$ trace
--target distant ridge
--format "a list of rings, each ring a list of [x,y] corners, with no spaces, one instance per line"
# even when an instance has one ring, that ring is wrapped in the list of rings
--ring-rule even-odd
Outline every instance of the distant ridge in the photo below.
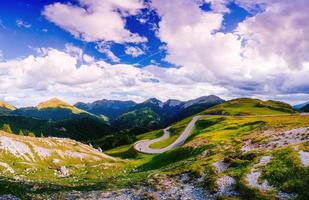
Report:
[[[74,114],[78,114],[84,112],[84,111],[74,106],[73,106],[66,102],[57,98],[53,98],[46,101],[39,103],[36,107],[39,109],[57,108],[63,108],[71,110]]]
[[[17,109],[14,107],[14,106],[3,101],[0,101],[0,115],[8,115],[15,110]]]
[[[3,101],[0,101],[0,108],[4,108],[10,110],[14,110],[17,108],[15,107],[14,106]]]
[[[309,101],[307,102],[305,102],[301,104],[294,105],[293,108],[299,110],[309,110],[305,108],[308,107],[309,107],[308,104],[309,106]]]

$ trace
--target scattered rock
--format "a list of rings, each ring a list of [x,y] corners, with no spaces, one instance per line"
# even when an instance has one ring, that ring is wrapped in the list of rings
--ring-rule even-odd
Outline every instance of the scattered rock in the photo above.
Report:
[[[229,166],[229,164],[224,162],[225,161],[220,160],[222,161],[218,161],[213,164],[213,165],[216,169],[217,174],[218,173],[221,173],[225,171]]]
[[[70,175],[69,171],[65,166],[61,166],[58,170],[57,168],[57,171],[59,175],[59,177],[63,178],[71,176]]]
[[[261,172],[256,169],[260,166],[266,165],[271,159],[273,157],[269,156],[263,156],[260,160],[260,162],[254,165],[249,174],[247,174],[247,178],[248,184],[252,187],[260,188],[263,191],[268,191],[273,189],[273,187],[269,185],[267,180],[263,180],[262,184],[259,183],[259,179],[261,175]]]
[[[242,148],[242,151],[246,152],[248,151],[255,150],[268,149],[272,149],[286,145],[296,144],[304,142],[309,141],[309,127],[300,127],[302,128],[297,128],[286,131],[267,130],[261,133],[260,136],[267,139],[268,140],[262,143],[252,143],[252,140],[247,140]]]
[[[23,158],[28,161],[34,160],[34,157],[31,150],[30,149],[25,143],[19,141],[13,140],[15,139],[5,136],[0,136],[0,150],[4,150],[4,151],[12,154],[17,157],[22,158]]]
[[[238,194],[234,191],[236,183],[236,180],[234,178],[224,175],[226,176],[220,177],[221,178],[217,179],[216,184],[218,189],[217,193],[220,195],[229,196],[234,196]]]
[[[8,163],[0,162],[0,166],[4,167],[6,170],[7,171],[11,173],[11,174],[15,174],[15,171],[7,164]]]
[[[192,184],[187,182],[189,179],[187,174],[171,178],[165,177],[164,178],[158,177],[154,177],[148,181],[149,185],[145,186],[141,185],[141,186],[123,189],[115,191],[110,191],[106,192],[100,191],[74,191],[61,193],[61,197],[64,199],[93,199],[116,200],[131,200],[158,199],[162,200],[169,199],[183,199],[190,200],[188,199],[197,200],[212,200],[216,199],[215,195],[211,195],[208,191],[202,188],[197,187]],[[59,194],[53,194],[47,199],[52,200],[56,200],[59,196]],[[156,189],[155,186],[159,186]],[[185,181],[186,183],[182,182]]]
[[[301,151],[299,151],[300,158],[304,166],[307,167],[309,166],[309,152]]]
[[[10,194],[8,195],[6,195],[0,196],[0,200],[20,200],[20,198],[18,198]]]
[[[278,194],[278,199],[281,200],[291,200],[296,199],[297,195],[283,192],[281,191],[279,191]]]

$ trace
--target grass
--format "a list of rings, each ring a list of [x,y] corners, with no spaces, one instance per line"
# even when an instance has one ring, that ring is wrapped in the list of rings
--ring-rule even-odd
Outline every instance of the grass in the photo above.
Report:
[[[293,109],[290,105],[281,102],[273,101],[264,101],[257,99],[251,99],[243,98],[241,99],[237,99],[231,100],[213,107],[202,112],[204,114],[213,114],[234,115],[238,116],[245,115],[263,115],[284,114],[289,114],[298,112],[294,110]]]
[[[189,117],[174,125],[169,129],[170,135],[167,139],[160,141],[157,142],[150,145],[150,148],[158,149],[166,147],[173,143],[173,142],[177,140],[177,139],[183,132],[189,122],[191,121],[192,117]]]
[[[44,102],[39,103],[37,106],[38,109],[55,108],[61,108],[68,109],[72,111],[72,113],[76,114],[80,114],[81,113],[86,111],[84,111],[79,109],[61,100],[56,98],[53,98],[49,100]]]
[[[103,153],[105,153],[112,156],[122,158],[133,158],[135,159],[143,157],[143,154],[140,154],[136,152],[133,148],[134,142],[133,144],[125,145],[121,146],[108,150]],[[149,140],[157,138],[162,136],[163,134],[163,130],[159,129],[161,130],[157,130],[153,131],[143,134],[137,136],[137,140]]]
[[[286,147],[288,148],[284,148],[277,150],[274,154],[274,158],[267,164],[263,170],[263,178],[266,178],[270,184],[275,186],[284,192],[298,194],[298,199],[308,199],[309,195],[309,190],[308,192],[309,184],[309,169],[302,166],[299,156],[297,151],[291,147]]]

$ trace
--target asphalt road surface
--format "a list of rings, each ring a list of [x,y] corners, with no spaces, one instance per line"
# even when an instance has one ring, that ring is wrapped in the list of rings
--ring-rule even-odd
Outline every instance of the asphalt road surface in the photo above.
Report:
[[[173,148],[182,145],[188,137],[193,129],[195,124],[200,118],[218,116],[225,116],[223,115],[199,115],[192,118],[192,119],[183,132],[178,138],[176,138],[178,139],[168,146],[164,148],[159,149],[155,149],[148,147],[152,144],[166,139],[170,136],[170,132],[169,131],[170,127],[164,129],[164,133],[161,137],[151,140],[142,140],[135,143],[134,146],[135,150],[136,150],[142,153],[153,154],[157,154],[165,152],[172,149]],[[292,115],[290,114],[275,114],[273,115],[257,115],[237,116],[232,116],[235,117],[240,117],[238,118],[247,117],[258,117],[256,116],[262,117],[277,116],[281,116]],[[308,115],[308,113],[302,113],[299,115]]]
[[[170,132],[169,131],[170,127],[164,129],[164,133],[161,137],[151,140],[142,140],[135,143],[134,148],[138,151],[143,153],[152,154],[157,154],[165,152],[175,147],[182,145],[188,137],[193,129],[195,124],[200,118],[209,116],[211,115],[200,115],[193,117],[189,124],[188,124],[186,128],[183,132],[173,143],[168,146],[164,148],[158,149],[153,149],[149,147],[152,144],[157,142],[162,141],[166,139],[170,136]]]

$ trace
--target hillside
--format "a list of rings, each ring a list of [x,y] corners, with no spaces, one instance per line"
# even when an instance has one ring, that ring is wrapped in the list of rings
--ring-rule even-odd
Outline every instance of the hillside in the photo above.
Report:
[[[298,111],[296,111],[288,104],[282,102],[269,100],[268,101],[264,101],[257,99],[243,98],[239,98],[241,99],[234,99],[213,107],[202,112],[202,114],[228,115],[260,115],[281,114],[288,114],[295,113]]]
[[[56,108],[62,108],[67,109],[72,111],[72,113],[77,114],[84,112],[84,111],[77,108],[76,107],[69,104],[57,98],[53,98],[43,102],[39,103],[36,107],[41,110],[45,109]]]
[[[304,107],[308,105],[309,103],[309,102],[305,102],[303,103],[294,105],[293,107],[294,109],[299,110]]]
[[[144,108],[140,108],[124,114],[122,115],[113,122],[114,126],[116,126],[120,129],[126,132],[131,132],[135,134],[140,134],[151,130],[160,128],[164,122],[163,121],[159,114],[158,114],[150,108],[146,107]]]
[[[21,131],[25,136],[30,132],[35,134],[37,137],[41,137],[41,135],[47,136],[72,138],[84,142],[96,139],[109,135],[115,134],[115,129],[106,124],[105,122],[99,119],[93,118],[83,117],[65,120],[59,121],[55,121],[39,119],[30,117],[18,116],[0,116],[0,128],[5,124],[9,124],[14,134],[19,134]]]
[[[136,105],[136,103],[132,101],[130,101],[108,100],[104,99],[103,100],[99,100],[92,103],[85,103],[79,102],[74,105],[76,107],[83,110],[96,115],[103,115],[107,117],[112,120],[124,113],[128,112],[131,109]]]
[[[110,155],[140,160],[142,164],[135,170],[142,174],[146,173],[153,177],[145,183],[155,188],[157,183],[164,185],[170,182],[161,193],[151,192],[151,196],[161,197],[160,194],[171,195],[168,188],[172,187],[175,194],[174,199],[179,195],[186,197],[175,184],[182,188],[192,187],[200,191],[198,199],[291,199],[306,199],[309,195],[307,189],[309,182],[309,117],[296,114],[291,115],[247,116],[210,116],[202,118],[196,123],[195,128],[183,146],[157,155],[146,155],[132,152],[132,144],[107,151]],[[154,139],[163,135],[161,131],[147,133],[140,136],[140,140]],[[184,124],[188,124],[191,118],[173,124],[173,129],[181,132],[184,128]],[[151,148],[162,148],[172,143],[169,138]],[[152,189],[142,188],[140,193],[131,188],[127,193],[134,192],[142,197],[144,192]],[[187,190],[187,195],[194,199],[197,190]],[[115,198],[126,194],[118,190],[120,194],[113,197]],[[269,112],[268,108],[265,108],[263,113]],[[202,188],[202,192],[196,188]],[[152,176],[149,174],[157,174]]]
[[[137,104],[128,112],[121,115],[111,122],[115,127],[119,127],[124,131],[128,132],[132,134],[137,134],[141,133],[158,128],[162,128],[169,125],[174,122],[178,121],[190,116],[198,113],[206,109],[224,102],[221,98],[213,95],[200,97],[192,100],[182,102],[174,99],[167,100],[165,103],[155,98],[151,98],[141,103]]]
[[[309,104],[307,104],[299,110],[301,110],[301,111],[305,112],[309,112]]]
[[[3,101],[0,101],[0,115],[6,115],[10,113],[16,109],[14,106],[7,103]]]
[[[82,116],[95,117],[90,114],[67,103],[63,101],[56,98],[54,98],[47,101],[39,103],[36,107],[32,107],[20,108],[15,110],[10,114],[15,115],[29,117],[33,117],[46,120],[62,120],[76,118]]]
[[[120,172],[124,165],[120,161],[105,154],[100,151],[89,146],[70,139],[50,138],[36,138],[11,134],[0,131],[0,175],[1,179],[0,184],[0,195],[6,190],[10,191],[15,195],[20,194],[23,198],[27,197],[21,191],[28,190],[39,194],[43,186],[45,191],[63,189],[67,187],[78,186],[101,181],[105,181],[109,178]],[[24,185],[20,184],[24,181]]]

